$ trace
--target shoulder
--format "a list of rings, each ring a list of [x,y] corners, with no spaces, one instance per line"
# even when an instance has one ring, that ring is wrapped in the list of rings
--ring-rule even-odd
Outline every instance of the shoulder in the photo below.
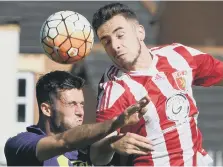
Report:
[[[196,64],[195,59],[198,55],[202,55],[206,54],[196,49],[189,46],[184,45],[179,43],[172,43],[174,44],[166,45],[162,46],[153,48],[150,49],[151,54],[156,55],[158,58],[159,64],[163,65],[163,64],[165,61],[167,65],[175,69],[179,70],[183,70],[192,69],[196,68]]]
[[[124,75],[125,73],[117,67],[114,65],[109,66],[111,67],[106,68],[106,69],[103,75],[102,76],[100,81],[98,85],[98,92],[100,95],[101,90],[109,90],[111,88],[115,88],[117,90],[121,89],[122,91],[123,87],[123,83],[122,78],[126,75]]]
[[[192,56],[200,55],[201,54],[206,54],[196,49],[189,46],[183,45],[185,44],[177,43],[171,43],[173,44],[163,45],[151,48],[150,49],[151,52],[157,54],[161,54],[161,56],[171,56],[175,54],[175,55],[182,56],[186,56],[186,54]]]
[[[44,137],[43,135],[39,135],[34,133],[28,132],[22,132],[17,135],[12,137],[7,140],[5,144],[4,151],[8,166],[16,163],[18,166],[21,162],[21,164],[28,163],[29,161],[38,162],[36,158],[35,157],[36,146],[39,140]]]
[[[106,69],[102,77],[103,79],[100,81],[105,82],[114,80],[116,76],[117,76],[120,71],[120,69],[114,65],[112,65],[107,68]]]
[[[16,154],[23,151],[35,150],[37,144],[40,139],[44,137],[44,135],[39,135],[34,133],[28,132],[22,132],[13,137],[9,138],[6,142],[4,150],[6,157],[9,154]]]
[[[33,144],[33,141],[39,141],[42,137],[43,139],[44,135],[39,135],[34,133],[28,132],[22,132],[18,134],[17,135],[12,137],[8,139],[5,145],[6,148],[13,148],[21,146],[22,144],[26,144],[27,146],[31,141]]]

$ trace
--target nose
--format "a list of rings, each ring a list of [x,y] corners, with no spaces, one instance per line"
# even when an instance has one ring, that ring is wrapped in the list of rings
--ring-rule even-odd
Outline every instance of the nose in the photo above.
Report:
[[[75,114],[80,117],[83,117],[84,115],[84,108],[80,105],[78,105],[76,109]]]
[[[120,50],[120,44],[119,40],[112,40],[112,46],[113,50],[117,51]]]

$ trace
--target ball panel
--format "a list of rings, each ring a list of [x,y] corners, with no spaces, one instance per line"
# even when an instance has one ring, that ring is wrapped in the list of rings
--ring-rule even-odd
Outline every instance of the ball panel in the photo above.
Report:
[[[48,21],[57,20],[61,20],[62,18],[61,14],[65,11],[60,11],[62,12],[58,12],[50,16],[47,20]]]
[[[65,11],[61,14],[64,19],[67,18],[67,17],[75,14],[75,12],[71,11],[67,11],[69,10]]]
[[[59,49],[58,54],[61,56],[59,56],[62,60],[62,62],[65,62],[70,58],[68,54],[67,53],[60,50]]]
[[[53,60],[59,63],[62,63],[64,61],[61,57],[61,55],[60,57],[57,53],[53,52],[51,55]]]
[[[70,57],[67,61],[67,63],[74,63],[82,59],[82,57],[78,55],[74,57]]]
[[[82,44],[84,45],[81,45],[79,49],[77,50],[79,50],[78,55],[82,57],[85,56],[86,50],[86,44]]]
[[[53,48],[54,46],[54,44],[53,39],[52,39],[48,37],[44,38],[42,42],[47,45]]]
[[[56,20],[48,21],[47,24],[49,28],[55,28],[63,21],[60,19],[58,20]]]
[[[48,36],[49,29],[47,24],[44,24],[42,28],[41,35],[41,37],[42,39]]]
[[[84,44],[84,41],[79,39],[70,38],[71,43],[72,47],[77,48],[82,47],[80,46]]]
[[[86,51],[85,56],[89,55],[90,52],[93,46],[93,43],[89,42],[87,42],[85,43],[86,47]]]
[[[85,33],[87,34],[88,33],[87,37],[87,41],[93,43],[94,37],[94,33],[92,29],[91,29],[89,33],[89,31]]]
[[[74,24],[73,22],[75,29],[75,30],[79,30],[83,31],[84,27],[84,23],[83,25],[82,22],[78,20],[78,22],[77,20]]]
[[[56,38],[54,40],[54,42],[55,46],[59,46],[58,47],[68,38],[65,36],[60,35],[56,36]]]
[[[71,57],[77,56],[78,52],[78,49],[76,48],[71,48],[70,50],[69,48],[68,55]]]
[[[73,31],[71,35],[72,38],[78,39],[84,41],[85,39],[85,37],[83,31],[79,30],[75,30],[77,31]]]
[[[67,36],[68,35],[67,30],[65,24],[65,23],[63,20],[57,27],[58,33],[61,35]]]
[[[68,52],[68,51],[71,47],[71,43],[69,39],[66,40],[66,41],[62,43],[60,47],[60,51],[64,52]]]
[[[67,21],[65,21],[66,28],[68,32],[69,36],[70,35],[75,31],[75,28],[73,22]]]
[[[76,13],[66,18],[65,21],[69,21],[73,23],[75,23],[78,19],[78,15]]]
[[[43,48],[46,53],[50,55],[51,54],[53,53],[53,48],[50,47],[43,43],[42,46],[43,44]]]
[[[58,35],[57,29],[55,28],[50,28],[49,31],[48,36],[49,34],[49,37],[53,39],[54,38]]]
[[[83,15],[79,14],[78,17],[79,15],[79,19],[83,25],[91,26],[91,24],[89,22]]]

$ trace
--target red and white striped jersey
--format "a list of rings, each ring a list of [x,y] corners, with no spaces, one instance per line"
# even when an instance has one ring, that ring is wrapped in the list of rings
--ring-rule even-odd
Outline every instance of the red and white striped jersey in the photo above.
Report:
[[[138,124],[122,128],[120,132],[127,132],[136,133],[145,136],[153,142],[155,150],[146,156],[135,156],[132,163],[136,166],[183,166],[208,165],[208,155],[202,147],[202,136],[200,131],[197,126],[197,121],[198,111],[192,90],[192,85],[209,86],[214,85],[223,79],[223,63],[215,59],[211,56],[207,54],[181,44],[175,43],[174,44],[148,49],[153,58],[152,63],[149,69],[144,71],[134,71],[126,73],[112,65],[104,74],[99,84],[99,90],[97,110],[97,120],[98,122],[113,118],[118,115],[131,105],[146,95],[150,97],[151,101],[147,106],[148,110],[141,121]]]

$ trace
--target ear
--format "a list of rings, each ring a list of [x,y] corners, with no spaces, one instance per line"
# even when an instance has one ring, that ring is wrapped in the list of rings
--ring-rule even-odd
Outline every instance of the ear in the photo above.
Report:
[[[143,26],[141,25],[137,25],[137,29],[138,37],[140,41],[144,41],[145,37],[145,30]]]
[[[40,109],[41,107],[42,112],[45,116],[50,117],[52,116],[51,106],[47,103],[41,103]]]

